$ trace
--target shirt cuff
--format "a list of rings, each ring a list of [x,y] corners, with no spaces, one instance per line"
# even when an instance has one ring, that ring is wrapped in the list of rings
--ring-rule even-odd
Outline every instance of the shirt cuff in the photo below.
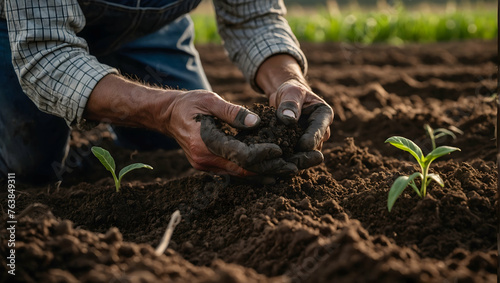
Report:
[[[306,58],[299,46],[288,34],[273,34],[271,37],[268,33],[263,35],[258,36],[249,41],[244,50],[240,52],[240,56],[236,59],[245,77],[255,91],[261,93],[265,92],[257,85],[255,80],[258,69],[265,60],[273,55],[282,54],[288,54],[295,58],[298,63],[299,64],[304,75],[306,75],[308,66]]]
[[[80,95],[79,99],[71,102],[72,104],[67,107],[66,117],[65,118],[67,123],[70,127],[74,127],[78,129],[85,130],[91,129],[100,123],[96,121],[88,121],[82,117],[91,93],[99,81],[105,76],[111,74],[119,74],[118,70],[104,64],[95,64],[91,65],[89,64],[80,69],[82,75],[77,84],[75,91]],[[72,110],[76,109],[76,111]]]

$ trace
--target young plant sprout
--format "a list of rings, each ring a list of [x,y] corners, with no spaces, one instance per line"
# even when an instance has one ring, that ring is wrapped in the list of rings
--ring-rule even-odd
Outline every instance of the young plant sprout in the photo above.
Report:
[[[116,191],[117,193],[120,190],[122,177],[129,172],[133,170],[142,168],[153,169],[153,167],[149,165],[141,163],[137,163],[131,164],[121,169],[117,177],[115,172],[116,168],[115,162],[109,151],[106,150],[100,147],[92,146],[91,150],[93,153],[99,160],[107,170],[111,172],[115,183]]]
[[[431,129],[430,133],[432,133],[433,150],[426,156],[424,156],[421,149],[412,141],[403,137],[395,136],[388,138],[385,142],[390,144],[402,150],[409,152],[417,161],[421,168],[421,172],[416,172],[409,176],[402,176],[398,177],[391,187],[389,192],[388,201],[388,210],[390,212],[394,204],[397,199],[408,185],[412,187],[418,196],[422,198],[426,196],[427,186],[431,183],[432,179],[444,188],[444,183],[442,179],[438,174],[428,173],[430,165],[435,159],[455,151],[460,151],[459,148],[447,146],[442,146],[435,148],[435,132]],[[418,188],[415,180],[418,176],[421,180],[420,188]]]
[[[424,127],[428,135],[431,140],[433,151],[436,147],[436,143],[435,141],[439,138],[445,136],[450,136],[454,139],[456,139],[456,135],[452,132],[454,131],[459,134],[464,134],[461,130],[456,127],[450,127],[450,130],[448,129],[443,128],[433,129],[427,124],[425,124]]]

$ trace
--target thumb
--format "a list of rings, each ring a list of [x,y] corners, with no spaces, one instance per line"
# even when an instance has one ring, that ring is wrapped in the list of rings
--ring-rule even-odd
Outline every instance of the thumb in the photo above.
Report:
[[[277,95],[279,102],[277,109],[277,117],[286,125],[293,124],[297,122],[300,116],[304,97],[304,89],[294,84],[290,83],[285,83],[277,90]]]
[[[242,129],[246,129],[251,128],[258,126],[261,120],[258,115],[245,108],[241,106],[230,103],[221,98],[211,105],[209,110],[212,115],[222,120],[227,123],[236,128]]]

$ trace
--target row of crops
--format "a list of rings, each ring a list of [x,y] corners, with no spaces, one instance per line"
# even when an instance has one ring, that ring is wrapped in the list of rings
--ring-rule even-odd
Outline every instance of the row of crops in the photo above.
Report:
[[[298,39],[302,41],[319,42],[331,41],[354,42],[367,44],[381,42],[396,44],[402,44],[408,42],[428,42],[473,39],[491,39],[496,38],[498,29],[497,22],[497,9],[476,9],[447,11],[443,9],[434,11],[409,11],[402,6],[381,11],[369,11],[363,10],[342,12],[338,10],[332,11],[326,7],[297,11],[291,10],[287,16],[287,20]],[[198,13],[192,15],[195,26],[197,43],[220,42],[215,19],[213,13]]]

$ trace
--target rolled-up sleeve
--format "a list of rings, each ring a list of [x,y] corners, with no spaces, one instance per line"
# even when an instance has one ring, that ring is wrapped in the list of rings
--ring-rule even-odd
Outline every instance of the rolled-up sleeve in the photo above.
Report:
[[[260,65],[269,57],[275,54],[288,54],[294,57],[297,61],[305,74],[307,70],[307,62],[296,38],[292,32],[285,18],[286,9],[282,0],[258,0],[254,1],[242,0],[213,0],[217,18],[218,28],[225,47],[231,59],[240,69],[248,81],[257,92],[263,92],[257,85],[255,81],[255,76]]]
[[[90,94],[100,79],[109,74],[118,72],[117,70],[106,65],[99,63],[95,57],[90,55],[86,41],[76,35],[85,25],[85,18],[76,0],[5,0],[4,13],[8,26],[13,65],[18,77],[21,87],[26,94],[38,107],[42,111],[64,118],[69,126],[81,126],[84,122],[82,116]]]

